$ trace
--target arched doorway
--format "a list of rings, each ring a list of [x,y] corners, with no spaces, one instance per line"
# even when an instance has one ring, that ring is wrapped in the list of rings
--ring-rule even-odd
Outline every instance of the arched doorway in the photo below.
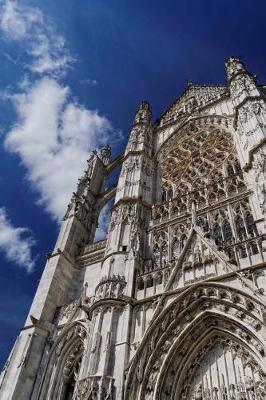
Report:
[[[193,358],[188,365],[186,373],[179,391],[177,385],[174,389],[175,394],[170,398],[192,400],[218,400],[223,399],[238,400],[236,399],[250,400],[254,399],[261,400],[265,399],[266,394],[265,387],[265,373],[252,354],[240,340],[232,336],[214,332],[198,348]]]
[[[257,299],[240,290],[217,283],[208,283],[204,282],[194,286],[173,299],[169,299],[169,303],[154,320],[144,336],[142,341],[130,365],[125,388],[125,398],[132,400],[224,400],[261,400],[265,398],[266,376],[265,340],[263,336],[264,324],[262,316],[263,305],[259,303]]]
[[[43,400],[68,400],[72,399],[74,395],[76,382],[77,382],[84,350],[84,343],[87,333],[85,327],[79,323],[74,323],[64,329],[57,339],[49,352],[46,367],[43,373],[43,379],[40,388],[38,399]]]

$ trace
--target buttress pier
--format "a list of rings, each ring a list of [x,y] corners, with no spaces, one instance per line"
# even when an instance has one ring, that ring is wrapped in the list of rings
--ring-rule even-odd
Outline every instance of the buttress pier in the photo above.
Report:
[[[133,121],[124,153],[113,159],[109,145],[90,154],[86,168],[69,203],[54,250],[49,256],[26,322],[2,371],[0,383],[0,400],[262,400],[266,400],[266,220],[266,86],[259,84],[238,57],[230,57],[226,62],[227,85],[202,85],[189,83],[184,91],[154,123],[150,104],[144,100],[139,106]],[[110,219],[105,240],[94,241],[101,211],[111,203]],[[111,178],[119,170],[118,182]]]

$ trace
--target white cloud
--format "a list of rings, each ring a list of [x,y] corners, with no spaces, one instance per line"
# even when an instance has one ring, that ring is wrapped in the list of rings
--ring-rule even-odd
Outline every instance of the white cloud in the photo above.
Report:
[[[77,180],[83,172],[88,154],[91,150],[108,142],[112,144],[117,137],[108,119],[100,115],[98,111],[94,111],[87,109],[71,99],[70,89],[58,82],[58,77],[62,77],[74,60],[67,48],[64,37],[58,34],[50,19],[41,12],[40,8],[22,5],[16,0],[0,0],[0,28],[6,40],[15,41],[24,48],[29,60],[27,74],[16,84],[21,92],[14,94],[11,90],[5,91],[4,99],[12,100],[17,116],[17,121],[5,137],[5,146],[10,152],[18,154],[27,172],[27,177],[33,188],[38,194],[38,203],[42,205],[57,222],[62,218],[72,192],[76,188]],[[106,210],[102,215],[97,236],[102,236],[107,223]],[[82,83],[90,85],[97,85],[98,81],[87,79]],[[14,63],[20,63],[23,58],[15,60],[7,53],[6,57]]]
[[[83,79],[79,82],[82,84],[91,85],[89,86],[94,86],[98,85],[98,81],[96,79],[92,79],[86,78],[88,79]]]
[[[71,56],[66,46],[64,37],[59,35],[49,19],[45,17],[39,8],[22,5],[14,0],[0,0],[0,27],[6,38],[11,41],[21,42],[31,59],[28,68],[33,72],[40,74],[49,73],[55,76],[64,73],[74,60]]]
[[[9,0],[1,1],[0,18],[0,24],[1,28],[6,35],[10,40],[19,40],[27,38],[30,32],[34,25],[38,25],[43,23],[42,13],[38,8],[34,7],[20,6],[17,1]]]
[[[54,79],[45,77],[41,79],[32,87],[22,94],[14,95],[13,100],[18,119],[16,124],[7,135],[5,141],[6,148],[10,151],[18,154],[27,170],[29,180],[34,188],[40,194],[39,201],[55,219],[61,220],[72,192],[76,188],[77,180],[84,170],[89,151],[109,141],[113,142],[117,137],[111,126],[110,122],[96,111],[89,110],[71,101],[69,88],[61,85]]]
[[[111,215],[111,204],[108,202],[103,208],[99,216],[98,227],[96,230],[95,235],[95,240],[101,240],[105,238],[106,236],[106,234]]]
[[[27,272],[31,272],[33,270],[34,264],[31,253],[32,247],[35,243],[28,229],[19,227],[18,228],[14,227],[8,218],[6,212],[4,208],[0,208],[0,251],[4,254],[8,261],[10,261],[26,269]]]

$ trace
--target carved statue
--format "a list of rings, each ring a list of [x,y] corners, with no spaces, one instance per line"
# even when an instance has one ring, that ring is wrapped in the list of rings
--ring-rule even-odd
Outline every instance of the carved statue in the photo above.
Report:
[[[100,156],[99,156],[102,161],[103,161],[104,165],[106,165],[110,162],[111,154],[111,149],[110,144],[109,146],[108,144],[104,146],[100,151]]]

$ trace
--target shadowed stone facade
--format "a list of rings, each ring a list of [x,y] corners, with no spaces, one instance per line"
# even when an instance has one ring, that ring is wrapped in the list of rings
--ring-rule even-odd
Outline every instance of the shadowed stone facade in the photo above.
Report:
[[[230,57],[226,63],[228,86],[216,85],[210,86],[189,84],[185,91],[163,115],[153,124],[150,105],[146,101],[140,104],[133,122],[125,152],[114,160],[111,156],[111,149],[107,146],[90,156],[88,165],[68,206],[54,252],[49,256],[26,322],[2,371],[0,393],[1,400],[97,400],[266,400],[266,328],[265,324],[266,252],[266,106],[265,101],[266,87],[257,83],[238,58]],[[110,199],[116,196],[105,241],[93,242],[100,211]],[[108,178],[121,165],[121,170],[117,184],[108,187]]]

